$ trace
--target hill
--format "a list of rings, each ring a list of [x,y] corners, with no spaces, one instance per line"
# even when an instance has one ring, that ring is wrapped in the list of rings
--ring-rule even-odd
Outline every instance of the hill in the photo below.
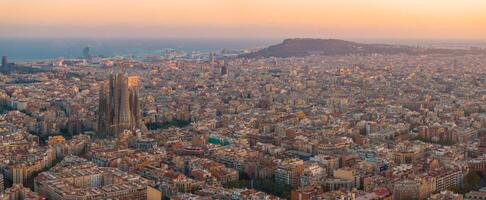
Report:
[[[240,55],[240,57],[247,58],[256,58],[279,57],[300,57],[312,55],[335,55],[358,54],[372,54],[376,53],[383,54],[420,54],[443,53],[463,53],[467,50],[433,49],[427,49],[401,45],[377,44],[367,44],[335,39],[321,39],[300,38],[296,39],[285,39],[282,43],[270,46],[255,52]]]

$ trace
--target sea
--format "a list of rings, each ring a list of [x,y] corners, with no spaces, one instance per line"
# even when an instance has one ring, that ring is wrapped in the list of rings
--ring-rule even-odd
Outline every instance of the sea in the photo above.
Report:
[[[189,52],[197,51],[202,52],[206,52],[219,51],[224,49],[231,50],[237,50],[253,48],[262,48],[277,43],[281,40],[275,39],[176,39],[118,39],[68,38],[41,38],[0,38],[0,56],[7,56],[9,61],[24,61],[39,60],[56,59],[61,57],[68,58],[78,58],[83,56],[83,49],[89,47],[91,55],[102,56],[140,56],[150,54],[159,54],[168,49]]]
[[[84,47],[90,47],[90,55],[111,56],[141,56],[149,54],[158,54],[168,49],[190,52],[194,51],[207,52],[218,51],[223,49],[234,50],[261,48],[281,42],[284,38],[260,39],[220,39],[216,38],[210,39],[187,38],[167,39],[156,39],[136,38],[124,39],[118,38],[114,39],[96,38],[0,38],[0,56],[7,56],[10,61],[24,61],[37,60],[56,59],[60,57],[69,58],[77,58],[82,56]],[[475,47],[486,48],[486,40],[452,40],[416,39],[354,39],[338,38],[341,39],[366,43],[374,43],[397,44],[436,48],[466,48]]]

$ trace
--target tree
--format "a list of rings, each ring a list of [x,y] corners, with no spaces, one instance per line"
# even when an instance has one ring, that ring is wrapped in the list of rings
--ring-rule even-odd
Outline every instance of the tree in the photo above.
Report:
[[[464,193],[466,193],[470,191],[480,183],[481,177],[478,173],[479,172],[471,171],[467,173],[464,178],[464,182],[463,187],[461,192]]]

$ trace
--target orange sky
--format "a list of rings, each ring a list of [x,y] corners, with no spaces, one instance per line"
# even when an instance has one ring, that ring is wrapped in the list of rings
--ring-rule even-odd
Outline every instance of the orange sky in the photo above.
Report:
[[[0,0],[0,37],[84,37],[223,37],[326,37],[403,38],[486,38],[486,0]]]

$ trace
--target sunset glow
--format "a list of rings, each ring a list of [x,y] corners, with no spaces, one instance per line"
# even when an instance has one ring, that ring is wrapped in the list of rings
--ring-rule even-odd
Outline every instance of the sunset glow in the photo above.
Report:
[[[394,1],[380,0],[349,0],[345,1],[331,0],[187,0],[178,1],[156,0],[8,0],[1,0],[0,24],[4,28],[0,30],[1,37],[20,36],[34,37],[65,36],[109,36],[132,37],[274,37],[307,36],[362,37],[413,38],[484,38],[486,34],[486,1],[480,0],[398,0]]]

